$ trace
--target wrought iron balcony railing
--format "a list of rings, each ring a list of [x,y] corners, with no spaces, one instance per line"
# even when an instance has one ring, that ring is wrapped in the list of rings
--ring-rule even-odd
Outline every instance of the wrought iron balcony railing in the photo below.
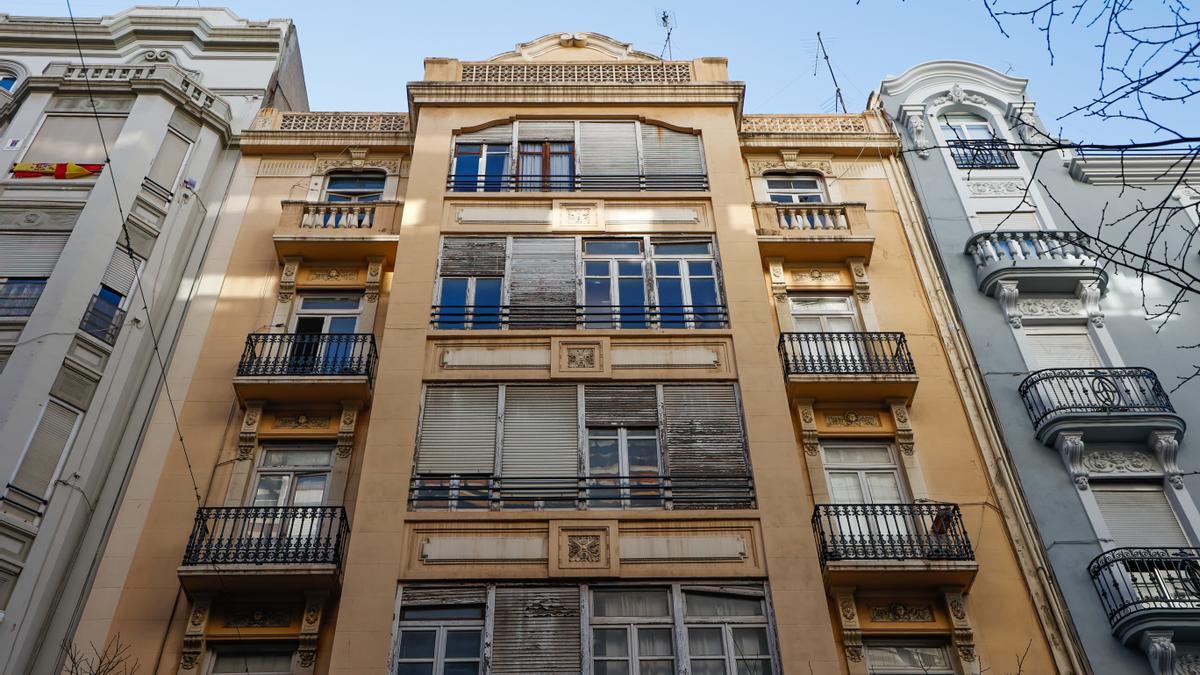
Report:
[[[436,475],[413,476],[410,485],[410,501],[414,509],[445,510],[581,509],[730,509],[753,508],[755,500],[753,479],[748,476],[663,476],[659,475],[519,477],[476,474]]]
[[[79,327],[82,331],[111,346],[115,344],[126,316],[125,310],[97,295],[92,298],[84,314]]]
[[[1036,371],[1023,380],[1018,390],[1035,429],[1064,416],[1083,414],[1142,413],[1159,413],[1174,414],[1174,409],[1166,392],[1153,371],[1146,368],[1092,368],[1088,369],[1050,369]]]
[[[947,144],[956,166],[961,169],[1013,169],[1018,167],[1015,157],[1008,142],[1000,139],[990,139],[986,140],[949,140]]]
[[[440,329],[478,329],[568,327],[577,327],[589,329],[704,328],[723,328],[729,326],[726,305],[661,306],[657,305],[616,307],[591,305],[512,305],[468,307],[464,306],[434,305],[431,314],[431,324]]]
[[[323,564],[341,567],[349,534],[349,527],[344,507],[338,506],[295,506],[291,507],[208,507],[198,509],[182,563],[187,566],[242,564],[265,565],[300,565]]]
[[[708,191],[707,174],[605,175],[569,175],[553,176],[500,174],[483,176],[450,174],[447,178],[446,191],[455,192],[539,192],[604,191],[627,192],[664,191]]]
[[[293,334],[252,334],[247,336],[245,349],[238,365],[237,375],[247,377],[262,376],[365,376],[373,382],[377,359],[374,334]]]
[[[1116,548],[1108,551],[1093,559],[1088,570],[1110,623],[1115,628],[1123,621],[1144,612],[1185,612],[1200,616],[1200,548]]]
[[[830,561],[861,560],[935,560],[974,561],[974,554],[957,505],[942,503],[919,503],[915,504],[818,504],[814,511],[812,522],[818,545],[819,558],[823,566]]]
[[[910,375],[915,374],[915,365],[907,345],[905,335],[899,332],[846,332],[808,333],[791,332],[780,334],[779,349],[786,375],[833,374],[889,374]]]

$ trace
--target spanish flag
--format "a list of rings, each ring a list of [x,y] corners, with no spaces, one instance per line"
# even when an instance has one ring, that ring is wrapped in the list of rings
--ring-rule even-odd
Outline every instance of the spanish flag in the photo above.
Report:
[[[104,164],[79,164],[68,162],[64,163],[15,163],[11,172],[15,178],[50,177],[57,179],[72,179],[94,175],[102,171]]]

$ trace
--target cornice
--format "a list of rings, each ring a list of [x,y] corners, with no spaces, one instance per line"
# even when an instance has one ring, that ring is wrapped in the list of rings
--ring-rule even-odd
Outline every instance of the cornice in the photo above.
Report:
[[[342,149],[348,146],[365,147],[377,150],[385,150],[411,148],[415,139],[411,132],[377,132],[247,130],[241,133],[239,145],[244,152],[282,151],[286,152],[307,151],[326,149]]]
[[[1070,161],[1069,172],[1075,180],[1096,185],[1172,185],[1184,176],[1190,181],[1194,180],[1200,182],[1200,162],[1193,162],[1189,155],[1147,155],[1127,154],[1085,157],[1077,156]]]
[[[57,49],[68,48],[75,49],[76,32],[81,47],[87,50],[120,50],[129,45],[142,42],[185,42],[194,44],[203,51],[279,52],[290,22],[278,19],[264,22],[254,22],[239,18],[223,9],[237,26],[216,26],[197,10],[181,10],[165,14],[135,14],[139,7],[115,16],[102,19],[79,19],[74,24],[63,18],[0,15],[0,44],[8,47]]]
[[[880,86],[881,96],[896,99],[900,104],[921,102],[925,98],[934,95],[933,91],[943,91],[956,84],[971,89],[984,91],[1001,101],[1010,102],[1024,100],[1028,80],[1006,75],[984,65],[960,60],[938,60],[919,64],[908,69],[903,74],[885,79]]]

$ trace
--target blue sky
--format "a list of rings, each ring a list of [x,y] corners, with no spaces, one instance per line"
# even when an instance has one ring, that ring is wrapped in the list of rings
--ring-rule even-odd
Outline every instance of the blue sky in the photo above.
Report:
[[[1065,136],[1074,140],[1118,142],[1155,139],[1150,130],[1119,122],[1101,122],[1080,117],[1055,120],[1074,105],[1088,101],[1097,88],[1096,44],[1101,34],[1065,23],[1055,40],[1056,62],[1051,66],[1041,33],[1026,23],[1010,22],[1008,39],[997,30],[979,0],[840,0],[779,2],[648,0],[608,0],[590,3],[517,1],[513,2],[344,0],[337,2],[302,0],[226,0],[235,13],[248,18],[291,17],[298,25],[312,109],[317,110],[403,110],[406,106],[404,83],[420,78],[425,56],[447,56],[470,60],[487,58],[516,44],[552,32],[591,31],[603,33],[657,55],[665,38],[656,16],[662,8],[674,12],[677,25],[671,42],[675,59],[726,55],[733,78],[747,82],[746,112],[832,112],[833,85],[823,63],[814,72],[817,30],[822,32],[849,110],[862,110],[868,95],[884,77],[926,60],[951,58],[975,61],[1030,80],[1030,93],[1048,127],[1061,126]],[[66,15],[64,0],[0,1],[0,11],[16,14]],[[71,0],[78,17],[115,13],[130,3],[111,0]],[[1177,128],[1195,132],[1194,112],[1178,105],[1161,116]]]

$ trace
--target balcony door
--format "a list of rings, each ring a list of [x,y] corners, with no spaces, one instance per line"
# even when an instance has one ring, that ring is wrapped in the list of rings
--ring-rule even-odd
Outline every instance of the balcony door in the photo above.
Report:
[[[900,505],[909,503],[893,449],[888,443],[823,443],[826,474],[832,504],[842,506],[836,510],[833,535],[838,538],[835,544],[853,549],[863,557],[874,557],[867,548],[881,547],[885,550],[902,544],[914,530],[910,515]]]
[[[387,174],[373,171],[361,172],[338,172],[330,174],[326,183],[325,201],[342,204],[366,204],[380,201],[383,197]],[[372,215],[363,208],[343,213],[335,210],[327,211],[324,216],[323,225],[327,227],[360,227],[364,225],[372,224]]]
[[[659,484],[662,473],[657,428],[622,427],[588,428],[588,471],[590,490],[590,504],[597,508],[659,508],[662,504]]]
[[[305,539],[319,536],[331,527],[316,509],[310,510],[289,507],[319,507],[327,504],[332,466],[332,450],[324,444],[273,444],[263,446],[250,497],[250,506],[264,509],[250,522],[257,539],[268,538],[279,540]]]
[[[646,328],[648,324],[643,244],[640,239],[584,239],[583,244],[585,326],[589,328]]]
[[[862,369],[866,353],[863,347],[856,339],[861,330],[854,301],[850,295],[813,295],[803,294],[789,296],[792,330],[806,335],[797,336],[789,346],[792,358],[797,359],[806,372],[852,373]]]
[[[357,330],[361,309],[361,295],[308,294],[300,296],[292,327],[295,338],[290,357],[290,369],[295,373],[310,373],[319,372],[325,374],[352,373],[356,371],[354,361],[355,351],[354,336]]]

